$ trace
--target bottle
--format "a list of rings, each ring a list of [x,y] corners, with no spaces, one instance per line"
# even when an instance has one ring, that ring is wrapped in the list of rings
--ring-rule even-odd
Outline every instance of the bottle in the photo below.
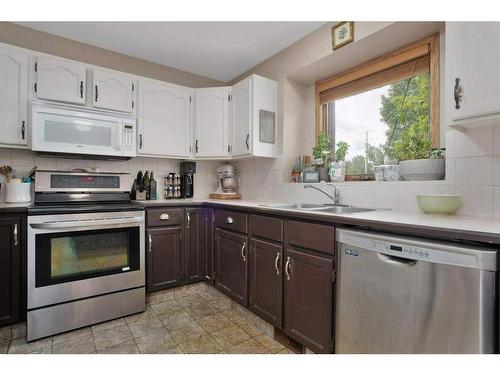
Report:
[[[149,187],[150,179],[149,171],[146,171],[144,175],[143,182],[144,180],[144,188],[146,191],[146,200],[150,200],[150,191]]]
[[[150,176],[150,181],[149,185],[150,193],[150,199],[152,200],[156,200],[157,198],[157,183],[154,177],[154,175],[153,171],[151,171]]]

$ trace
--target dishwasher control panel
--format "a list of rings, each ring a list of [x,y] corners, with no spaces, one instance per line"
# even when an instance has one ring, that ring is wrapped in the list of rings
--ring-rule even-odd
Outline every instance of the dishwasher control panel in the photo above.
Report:
[[[397,256],[399,254],[416,258],[424,259],[429,258],[430,254],[430,250],[424,247],[416,246],[412,246],[404,244],[391,243],[386,241],[374,240],[373,242],[373,246],[376,250],[384,252],[390,253]]]

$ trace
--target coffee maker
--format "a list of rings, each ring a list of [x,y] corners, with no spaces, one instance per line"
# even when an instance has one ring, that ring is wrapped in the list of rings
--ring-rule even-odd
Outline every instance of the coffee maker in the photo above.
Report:
[[[196,162],[181,162],[180,165],[181,187],[181,194],[182,198],[192,198],[194,195],[194,175],[196,172]]]

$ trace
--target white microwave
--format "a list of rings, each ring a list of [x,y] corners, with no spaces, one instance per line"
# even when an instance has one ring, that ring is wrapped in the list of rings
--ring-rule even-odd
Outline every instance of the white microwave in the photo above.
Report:
[[[32,150],[38,152],[91,155],[115,158],[130,158],[136,156],[136,122],[134,118],[125,116],[120,116],[88,109],[38,104],[32,104]]]

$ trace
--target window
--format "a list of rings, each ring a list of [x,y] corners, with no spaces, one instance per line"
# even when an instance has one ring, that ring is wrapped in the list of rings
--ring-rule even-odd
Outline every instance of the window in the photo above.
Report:
[[[334,145],[341,141],[349,144],[349,149],[346,159],[346,175],[373,175],[373,167],[403,158],[403,154],[408,151],[408,141],[416,147],[416,154],[421,153],[424,159],[431,148],[439,148],[439,57],[438,34],[424,39],[322,81],[316,83],[316,96],[317,108],[316,135],[325,132],[331,136]]]

